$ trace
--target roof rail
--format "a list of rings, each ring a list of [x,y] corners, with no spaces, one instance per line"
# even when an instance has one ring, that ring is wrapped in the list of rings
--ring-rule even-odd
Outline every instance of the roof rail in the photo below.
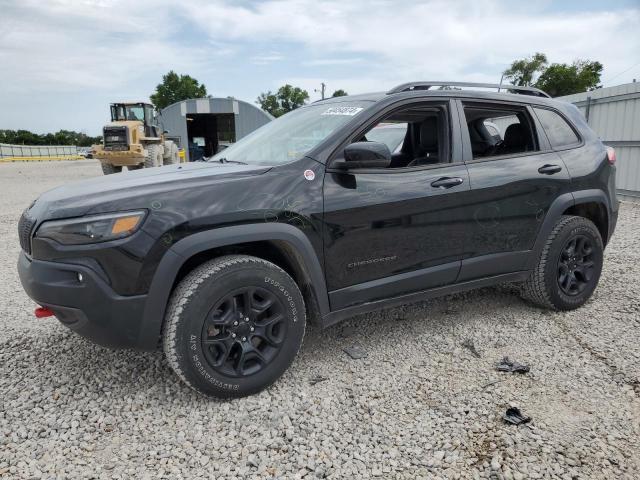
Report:
[[[435,81],[419,81],[415,82],[410,82],[399,85],[385,93],[392,94],[409,91],[418,90],[428,90],[432,87],[463,87],[486,88],[495,88],[499,92],[503,90],[520,94],[551,98],[547,93],[537,88],[532,87],[498,84],[483,83],[463,82]]]

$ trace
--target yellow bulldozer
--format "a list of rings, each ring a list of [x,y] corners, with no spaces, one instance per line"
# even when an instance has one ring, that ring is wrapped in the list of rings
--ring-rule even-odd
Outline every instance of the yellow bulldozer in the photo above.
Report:
[[[174,142],[165,138],[165,133],[158,124],[153,105],[143,102],[124,102],[110,104],[111,122],[103,128],[103,143],[92,147],[92,157],[100,160],[102,168],[104,174],[119,173],[125,165],[128,170],[160,166],[178,163],[180,158],[178,147]]]

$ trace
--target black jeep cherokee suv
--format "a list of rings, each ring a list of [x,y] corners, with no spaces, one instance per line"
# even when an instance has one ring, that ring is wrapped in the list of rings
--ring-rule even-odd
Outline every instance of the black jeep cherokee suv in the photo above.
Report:
[[[74,331],[102,345],[152,350],[162,345],[169,363],[183,381],[204,394],[232,398],[257,392],[275,381],[289,367],[302,343],[306,321],[325,327],[362,312],[504,282],[521,282],[523,296],[544,307],[568,311],[584,304],[597,286],[603,262],[603,250],[615,227],[618,207],[615,191],[615,153],[603,145],[574,106],[552,100],[539,89],[508,87],[510,93],[486,92],[491,85],[447,83],[419,82],[402,85],[386,93],[333,98],[302,107],[266,125],[206,162],[177,165],[94,178],[43,193],[24,213],[18,225],[22,248],[18,269],[27,294]]]

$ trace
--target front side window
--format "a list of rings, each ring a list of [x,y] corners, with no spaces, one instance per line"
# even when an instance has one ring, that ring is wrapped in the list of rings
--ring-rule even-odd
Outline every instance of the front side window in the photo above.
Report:
[[[497,104],[495,105],[464,105],[464,112],[468,129],[473,159],[480,159],[488,157],[508,155],[515,155],[538,151],[537,143],[532,122],[526,110],[521,107],[512,107]]]
[[[155,122],[154,112],[153,107],[149,106],[145,106],[144,109],[144,119],[145,124],[154,124]]]
[[[376,123],[361,136],[353,141],[373,141],[385,144],[389,149],[392,160],[388,168],[398,168],[426,166],[449,162],[447,113],[444,106],[431,105],[419,106],[414,105],[395,111]]]
[[[295,110],[259,128],[246,137],[212,157],[209,161],[213,162],[220,161],[238,162],[255,165],[269,165],[273,166],[289,163],[299,159],[338,129],[358,115],[369,106],[368,102],[352,102],[347,101],[306,106]]]
[[[536,114],[546,133],[550,143],[553,148],[559,148],[578,144],[580,140],[576,133],[567,122],[557,113],[551,110],[543,108],[534,108],[535,114]]]
[[[403,145],[408,127],[408,123],[400,121],[388,121],[384,122],[380,122],[366,134],[366,139],[369,141],[373,141],[383,143],[388,146],[390,153],[399,153]]]

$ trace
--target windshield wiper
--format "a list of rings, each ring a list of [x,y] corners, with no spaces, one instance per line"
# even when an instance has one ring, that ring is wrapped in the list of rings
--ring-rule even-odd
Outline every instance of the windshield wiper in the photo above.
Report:
[[[249,165],[245,162],[237,161],[233,160],[229,160],[223,157],[219,158],[221,159],[218,159],[220,163],[232,163],[236,164]]]

